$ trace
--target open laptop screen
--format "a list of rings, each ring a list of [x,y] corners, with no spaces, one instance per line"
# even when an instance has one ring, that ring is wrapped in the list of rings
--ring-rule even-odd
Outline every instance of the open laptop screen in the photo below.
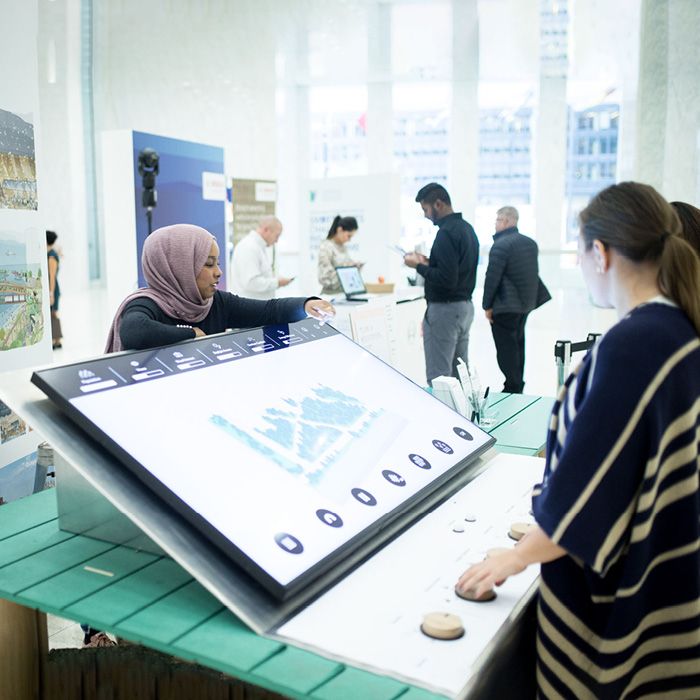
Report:
[[[348,298],[354,295],[363,294],[367,292],[359,269],[355,266],[340,266],[335,268],[343,291]]]
[[[35,372],[32,379],[67,415],[121,461],[125,467],[277,598],[287,598],[313,579],[330,571],[348,555],[456,475],[494,442],[490,436],[330,326],[308,318],[302,322],[212,336],[147,351],[127,352]]]

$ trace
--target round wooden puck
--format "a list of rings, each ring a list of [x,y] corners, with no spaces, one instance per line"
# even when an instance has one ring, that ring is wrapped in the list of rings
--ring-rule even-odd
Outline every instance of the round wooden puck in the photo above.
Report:
[[[511,551],[510,548],[504,547],[495,547],[487,550],[485,559],[487,559],[505,552]]]
[[[508,535],[512,540],[518,541],[529,531],[535,527],[535,523],[517,522],[511,525]]]
[[[463,636],[465,631],[460,618],[456,615],[444,612],[431,612],[424,616],[420,629],[426,636],[437,639],[444,640],[450,640],[457,639]]]
[[[468,589],[463,592],[457,587],[455,587],[455,592],[458,597],[467,601],[480,602],[488,602],[494,600],[497,596],[496,592],[492,589],[486,591],[477,597],[475,594],[475,589]]]

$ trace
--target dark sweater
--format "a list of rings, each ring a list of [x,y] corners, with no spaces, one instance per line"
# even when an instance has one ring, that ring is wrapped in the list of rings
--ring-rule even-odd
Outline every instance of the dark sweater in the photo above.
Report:
[[[515,313],[524,314],[528,313],[549,299],[549,294],[538,277],[538,246],[534,240],[520,233],[516,227],[510,227],[495,234],[486,272],[482,305],[483,309],[493,309],[493,314],[506,313]]]
[[[478,239],[471,225],[463,219],[461,213],[453,213],[437,221],[439,229],[431,250],[428,265],[419,264],[416,269],[425,279],[425,297],[427,302],[470,301],[476,282],[476,270],[478,262],[479,248]]]
[[[700,339],[683,311],[663,303],[648,303],[635,308],[604,335],[561,388],[550,419],[543,484],[533,490],[533,510],[536,521],[546,534],[566,551],[566,555],[542,565],[538,607],[538,697],[615,698],[687,697],[700,698],[700,493],[698,483],[700,412]]]
[[[218,333],[235,328],[247,328],[272,324],[289,323],[303,319],[306,315],[303,306],[309,298],[285,298],[262,301],[239,297],[228,292],[216,291],[210,311],[204,319],[191,325],[198,327],[207,335]],[[150,298],[140,297],[130,301],[122,313],[122,317],[119,333],[124,350],[142,350],[183,341],[195,337],[194,329],[186,327],[177,327],[184,321],[170,317]]]

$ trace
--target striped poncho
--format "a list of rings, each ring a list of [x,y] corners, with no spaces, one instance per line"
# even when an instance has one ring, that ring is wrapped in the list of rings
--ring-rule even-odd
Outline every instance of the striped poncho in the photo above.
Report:
[[[563,386],[552,413],[543,483],[535,489],[532,508],[538,523],[553,541],[566,550],[567,555],[542,567],[538,616],[538,677],[539,698],[674,698],[700,698],[700,491],[699,487],[700,389],[700,339],[683,311],[660,298],[633,310],[601,339]]]

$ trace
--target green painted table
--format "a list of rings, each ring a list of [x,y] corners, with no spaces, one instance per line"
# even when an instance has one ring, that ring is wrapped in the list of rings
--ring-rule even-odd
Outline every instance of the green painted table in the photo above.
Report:
[[[548,423],[554,400],[553,398],[513,394],[496,393],[491,395],[486,414],[494,421],[484,428],[496,439],[495,449],[502,452],[530,456],[542,456],[545,445]]]
[[[391,700],[428,700],[442,697],[398,681],[342,664],[253,633],[171,559],[63,531],[58,528],[55,492],[50,490],[0,507],[0,597],[15,604],[87,623],[131,641],[219,671],[256,686],[293,698]],[[533,397],[494,394],[492,401],[494,423],[488,429],[498,440],[497,449],[535,455],[543,445],[550,400]],[[5,635],[0,634],[0,678],[17,672],[13,654],[20,646],[14,628],[8,632],[8,626],[18,624],[16,618],[9,615],[4,617]],[[36,655],[45,654],[45,631],[27,635]],[[23,696],[18,693],[6,697],[41,697],[35,693]]]
[[[422,700],[441,697],[390,679],[325,659],[312,653],[261,637],[252,632],[172,560],[59,530],[58,526],[55,491],[49,490],[0,507],[0,597],[17,604],[90,624],[129,640],[220,671],[254,685],[294,698],[342,699],[361,698],[384,700],[401,697]]]

